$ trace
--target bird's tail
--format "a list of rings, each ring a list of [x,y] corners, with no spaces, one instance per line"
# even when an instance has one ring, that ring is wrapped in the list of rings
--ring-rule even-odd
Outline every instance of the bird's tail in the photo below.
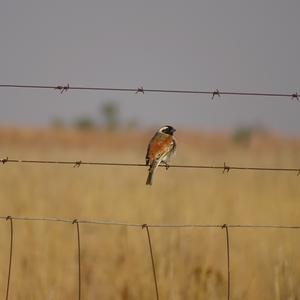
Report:
[[[154,173],[158,165],[158,161],[154,161],[150,167],[148,173],[147,182],[146,180],[146,185],[152,185],[152,181]]]

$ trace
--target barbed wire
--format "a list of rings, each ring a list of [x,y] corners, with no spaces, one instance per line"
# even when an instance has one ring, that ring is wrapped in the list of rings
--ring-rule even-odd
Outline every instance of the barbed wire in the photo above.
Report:
[[[146,230],[153,274],[153,278],[157,300],[159,300],[159,296],[158,281],[154,258],[153,243],[151,239],[149,228],[156,228],[160,229],[167,228],[206,228],[225,229],[227,266],[227,300],[230,300],[231,287],[230,258],[231,258],[230,249],[229,228],[238,228],[245,229],[249,228],[256,229],[300,229],[300,225],[261,224],[259,225],[251,224],[159,224],[137,223],[130,223],[110,220],[106,221],[98,220],[81,220],[77,218],[73,219],[69,219],[49,217],[34,217],[0,216],[0,220],[10,221],[10,231],[9,266],[7,279],[6,300],[9,300],[9,295],[10,281],[12,270],[13,244],[14,237],[13,222],[16,221],[28,221],[51,222],[59,222],[72,224],[76,224],[77,242],[77,255],[78,277],[78,299],[81,299],[82,284],[81,279],[81,261],[80,226],[79,224],[112,225],[130,227],[138,227],[142,229],[146,228]]]
[[[29,164],[44,164],[71,165],[74,167],[79,167],[82,165],[105,166],[126,167],[148,167],[145,163],[130,163],[108,162],[85,161],[79,160],[72,161],[66,160],[47,160],[25,159],[10,159],[7,157],[4,158],[0,159],[0,164],[12,163]],[[223,173],[227,173],[231,170],[256,171],[294,172],[295,172],[298,177],[300,174],[300,168],[291,168],[269,167],[259,167],[241,166],[229,165],[224,162],[224,164],[215,166],[211,165],[176,165],[176,164],[164,166],[163,164],[158,167],[169,168],[174,168],[197,169],[209,169],[222,170]]]
[[[101,87],[75,86],[70,86],[70,84],[62,85],[40,85],[36,84],[32,85],[20,84],[0,84],[0,88],[10,88],[47,89],[58,90],[61,94],[69,90],[94,91],[102,91],[125,92],[134,92],[135,94],[156,93],[161,93],[184,94],[200,94],[211,95],[211,100],[214,100],[215,96],[221,97],[221,95],[244,96],[250,96],[273,97],[286,97],[295,100],[299,101],[299,96],[298,92],[288,93],[277,93],[269,92],[271,93],[261,92],[247,92],[221,91],[217,89],[213,91],[195,90],[168,89],[147,89],[143,87],[131,88],[123,88]]]

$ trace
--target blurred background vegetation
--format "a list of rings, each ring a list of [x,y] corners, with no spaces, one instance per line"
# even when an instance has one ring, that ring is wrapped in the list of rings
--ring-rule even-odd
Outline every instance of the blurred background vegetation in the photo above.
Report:
[[[121,121],[121,114],[120,107],[118,103],[114,101],[107,101],[100,105],[98,111],[98,119],[92,116],[84,115],[77,117],[71,124],[64,121],[62,118],[54,117],[51,123],[51,127],[58,129],[68,128],[73,127],[80,130],[94,130],[98,128],[103,128],[112,131],[122,128],[125,129],[136,129],[139,125],[137,118],[132,118]]]
[[[280,224],[299,225],[300,213],[300,202],[299,177],[292,173],[232,171],[224,174],[219,170],[159,169],[156,173],[153,186],[149,188],[145,183],[147,172],[146,168],[132,168],[84,166],[75,169],[71,166],[45,165],[5,164],[0,167],[0,215],[67,218],[74,219],[114,220],[137,223],[264,224]],[[87,299],[153,299],[155,294],[146,233],[140,228],[127,228],[81,224],[82,284],[82,298]],[[79,130],[70,126],[63,129],[0,128],[0,144],[2,156],[11,158],[101,161],[143,163],[148,142],[154,130],[126,130],[118,119],[118,113],[110,108],[106,119],[107,108],[100,110],[105,126],[89,130]],[[223,229],[151,229],[151,233],[161,299],[226,299],[226,241]],[[14,247],[10,299],[75,299],[77,294],[77,244],[75,226],[70,224],[14,221]],[[299,231],[295,230],[247,229],[231,229],[230,234],[232,290],[232,299],[298,299],[300,295]],[[250,129],[240,129],[235,134],[198,132],[177,128],[178,151],[172,162],[178,164],[202,164],[223,165],[224,161],[229,164],[245,166],[295,167],[300,165],[300,141]],[[0,224],[0,294],[5,295],[9,250],[9,222],[2,220]]]

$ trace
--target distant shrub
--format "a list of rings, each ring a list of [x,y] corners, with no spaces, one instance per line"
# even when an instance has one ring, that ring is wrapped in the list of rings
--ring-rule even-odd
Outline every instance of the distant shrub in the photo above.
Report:
[[[139,127],[139,122],[135,119],[130,119],[127,123],[127,128],[130,129],[135,129]]]
[[[250,143],[254,130],[253,128],[249,127],[241,127],[237,129],[236,130],[233,134],[233,141],[238,144],[247,145]]]
[[[61,129],[65,127],[65,124],[63,120],[57,117],[55,117],[51,122],[51,127],[57,129]]]
[[[101,112],[104,118],[105,118],[106,126],[107,128],[112,130],[117,128],[118,127],[120,123],[119,116],[119,105],[114,102],[106,102],[108,103],[104,103],[101,107]]]
[[[77,119],[74,124],[74,127],[81,130],[87,130],[94,129],[96,127],[95,122],[91,119],[87,117],[81,117]]]

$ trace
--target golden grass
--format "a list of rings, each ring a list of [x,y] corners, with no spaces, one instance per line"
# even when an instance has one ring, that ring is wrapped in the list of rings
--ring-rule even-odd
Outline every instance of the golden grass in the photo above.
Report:
[[[299,178],[296,174],[280,173],[231,171],[227,174],[212,170],[160,169],[155,176],[154,185],[150,188],[145,185],[146,168],[127,168],[82,166],[78,168],[48,165],[20,165],[8,164],[0,167],[0,215],[57,217],[68,218],[111,220],[139,223],[188,223],[217,224],[228,223],[255,224],[300,224],[300,199]],[[127,228],[81,224],[83,299],[155,299],[155,294],[146,233],[140,228]],[[151,229],[161,299],[226,299],[226,263],[225,232],[220,229]],[[61,223],[47,223],[14,221],[15,236],[10,299],[76,299],[77,290],[76,239],[76,225]],[[254,229],[230,229],[231,251],[232,299],[298,299],[300,295],[300,242],[298,230]],[[152,132],[141,133],[131,132],[126,133],[88,132],[24,131],[1,129],[0,134],[1,155],[13,158],[30,158],[111,161],[120,162],[144,162],[145,149]],[[300,142],[268,136],[255,136],[248,147],[235,144],[226,135],[184,134],[177,134],[179,148],[173,163],[224,164],[263,166],[294,167],[300,166]],[[9,222],[0,221],[0,298],[5,296],[9,249]]]

